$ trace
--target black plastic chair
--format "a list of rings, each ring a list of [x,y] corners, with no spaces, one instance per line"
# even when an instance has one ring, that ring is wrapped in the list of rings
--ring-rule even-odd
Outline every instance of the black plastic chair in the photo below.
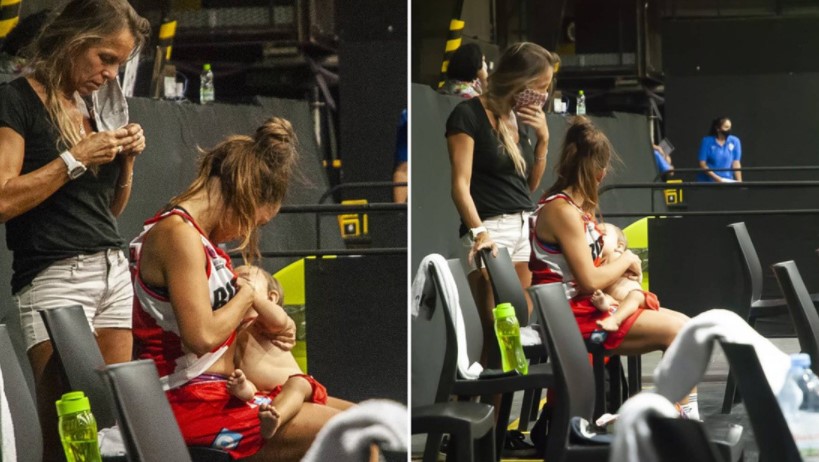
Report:
[[[647,423],[651,433],[651,440],[656,450],[660,461],[665,462],[726,462],[714,444],[710,441],[705,428],[700,421],[675,418],[671,418],[652,415],[647,418]]]
[[[458,372],[457,367],[442,371],[439,396],[455,395],[463,399],[501,394],[501,403],[496,411],[497,415],[495,430],[496,461],[500,459],[504,444],[514,392],[530,389],[546,388],[552,386],[554,382],[550,364],[536,364],[529,367],[528,375],[517,375],[494,377],[487,376],[477,379],[464,378]],[[436,296],[440,298],[443,308],[448,354],[457,354],[457,336],[454,321],[449,310],[460,310],[464,321],[468,357],[471,363],[478,359],[483,345],[483,332],[478,315],[477,308],[471,294],[465,274],[458,259],[447,260],[449,270],[456,284],[460,301],[460,307],[448,307],[448,301],[443,295],[446,291],[444,281],[433,264],[430,270],[436,290]],[[427,453],[437,452],[438,445],[436,436],[432,434],[427,443]]]
[[[447,457],[449,461],[486,462],[495,461],[494,408],[489,404],[470,402],[449,402],[449,390],[441,386],[441,380],[449,377],[457,366],[457,345],[454,337],[446,336],[443,303],[437,302],[435,283],[428,277],[421,302],[426,307],[425,314],[412,319],[412,360],[411,365],[412,395],[411,428],[412,434],[427,433],[439,445],[441,433],[450,435]],[[423,460],[429,462],[437,460],[438,446],[428,451]]]
[[[53,345],[54,351],[60,360],[60,368],[65,380],[72,390],[82,390],[89,398],[92,410],[100,428],[113,426],[116,422],[117,411],[113,406],[114,400],[110,389],[98,374],[98,370],[106,366],[98,345],[81,306],[76,305],[45,310],[40,311]],[[207,447],[190,447],[191,454],[196,461],[227,461],[231,459],[227,452]]]
[[[33,397],[27,383],[5,324],[0,324],[0,365],[3,377],[3,385],[14,427],[14,433],[17,458],[17,462],[41,462],[43,457],[43,441],[37,408]]]
[[[744,278],[744,293],[745,298],[738,314],[746,319],[753,328],[759,318],[787,317],[788,312],[787,303],[784,298],[762,298],[764,276],[761,264],[757,253],[744,222],[737,222],[727,226],[735,239],[742,263]],[[722,413],[730,413],[734,402],[738,400],[734,380],[729,370],[722,409]],[[819,294],[811,294],[810,297],[814,304],[819,303]]]
[[[82,306],[75,305],[39,311],[54,348],[54,354],[58,357],[64,381],[71,389],[83,391],[89,399],[91,407],[99,428],[111,427],[116,423],[115,412],[111,405],[112,401],[109,389],[97,374],[96,369],[104,366],[105,363],[94,335],[90,328]]]
[[[819,371],[819,316],[808,291],[794,261],[793,260],[772,265],[775,276],[785,298],[799,340],[801,351],[810,355],[813,372]]]
[[[609,453],[609,446],[592,446],[573,443],[570,438],[570,421],[572,417],[581,417],[592,422],[595,399],[595,386],[592,368],[589,364],[587,350],[561,283],[554,283],[534,286],[528,289],[540,323],[541,334],[546,340],[554,373],[555,402],[551,404],[551,414],[546,441],[544,460],[549,462],[574,461],[606,461]],[[533,434],[532,439],[540,437]]]
[[[480,251],[480,256],[488,274],[496,305],[502,303],[511,303],[515,309],[516,316],[521,326],[535,326],[534,316],[529,317],[528,302],[507,248],[499,248],[497,257],[493,257],[490,249],[484,249]],[[519,429],[527,429],[531,418],[536,418],[540,394],[540,390],[526,390],[523,397],[519,422]],[[525,355],[531,364],[546,362],[548,357],[545,345],[531,345],[523,347]]]
[[[116,411],[119,417],[119,424],[129,461],[136,462],[191,461],[191,457],[161,385],[153,360],[142,360],[106,366],[98,371],[107,380],[112,391]]]
[[[800,455],[775,396],[768,383],[755,350],[752,345],[726,342],[722,340],[721,345],[730,366],[736,379],[736,383],[744,399],[744,404],[753,429],[754,436],[759,450],[759,462],[801,462]]]
[[[640,355],[628,356],[629,374],[627,382],[624,373],[619,355],[613,355],[601,345],[585,339],[587,350],[591,355],[596,389],[596,397],[594,414],[597,418],[605,412],[615,413],[624,400],[641,390],[640,373],[641,375]],[[528,309],[518,309],[518,306],[526,307],[527,303],[513,264],[506,248],[500,248],[497,257],[492,257],[490,249],[481,250],[481,256],[489,275],[496,303],[511,302],[516,309],[516,316],[528,316]],[[521,428],[526,428],[531,416],[525,409],[533,409],[537,412],[537,400],[534,393],[527,391],[524,395],[521,416]],[[544,353],[544,347],[526,349],[527,357],[537,362]],[[610,392],[607,401],[605,390],[607,372],[609,377]],[[534,310],[532,318],[536,318]],[[604,361],[608,356],[609,362]],[[524,321],[519,321],[524,325]]]

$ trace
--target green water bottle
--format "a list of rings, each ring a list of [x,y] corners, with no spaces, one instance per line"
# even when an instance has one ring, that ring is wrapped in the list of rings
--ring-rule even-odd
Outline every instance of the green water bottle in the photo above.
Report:
[[[515,315],[514,307],[509,303],[500,303],[493,311],[495,332],[499,343],[501,354],[503,371],[506,372],[514,369],[524,375],[528,373],[528,363],[521,344],[519,323]]]
[[[59,433],[65,453],[68,462],[101,462],[97,433],[97,424],[91,411],[89,401],[82,391],[75,391],[63,394],[62,398],[56,402],[57,411],[59,419]]]

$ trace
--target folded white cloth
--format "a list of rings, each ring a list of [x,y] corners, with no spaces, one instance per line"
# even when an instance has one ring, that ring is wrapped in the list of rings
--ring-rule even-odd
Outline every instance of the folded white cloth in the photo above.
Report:
[[[403,404],[389,400],[374,399],[365,401],[331,418],[319,432],[316,439],[303,458],[301,462],[360,462],[368,459],[370,447],[374,443],[384,450],[408,453],[408,412]]]
[[[774,394],[778,394],[784,383],[785,377],[790,365],[789,357],[768,340],[760,335],[739,316],[730,310],[714,309],[705,312],[691,319],[679,333],[666,352],[654,372],[654,380],[657,392],[673,402],[677,402],[687,396],[692,388],[699,382],[705,371],[709,362],[714,343],[719,340],[753,345],[755,349],[764,372]]]
[[[520,332],[521,342],[523,346],[542,345],[542,340],[539,333],[535,329],[530,326],[525,326],[520,328]]]
[[[450,309],[450,313],[456,331],[458,352],[457,364],[460,375],[468,379],[476,379],[483,370],[482,366],[477,362],[469,364],[467,349],[465,327],[459,301],[458,289],[446,260],[440,254],[430,254],[421,261],[412,285],[412,293],[413,297],[411,310],[413,318],[421,315],[430,316],[429,311],[435,308],[424,302],[435,296],[435,286],[429,278],[429,265],[434,265],[436,271],[443,283],[443,296]]]
[[[15,431],[7,397],[5,393],[4,382],[2,374],[2,370],[0,370],[0,432],[2,432],[2,436],[0,439],[2,446],[1,452],[2,456],[2,460],[11,461],[17,460],[16,451]],[[5,354],[15,354],[13,351],[11,352],[5,352]]]
[[[100,453],[102,457],[117,456],[122,456],[126,455],[126,452],[123,439],[118,425],[113,425],[115,426],[101,429],[98,433],[98,440],[100,448]]]
[[[647,417],[651,415],[659,415],[665,417],[679,417],[679,413],[668,399],[656,393],[646,391],[637,394],[625,402],[619,410],[618,417],[615,423],[615,438],[611,448],[609,462],[639,462],[660,460],[652,443],[650,429],[647,422]]]

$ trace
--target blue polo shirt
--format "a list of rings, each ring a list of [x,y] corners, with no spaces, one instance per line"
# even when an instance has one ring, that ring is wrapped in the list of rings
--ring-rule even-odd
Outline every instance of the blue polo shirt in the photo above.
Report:
[[[653,152],[658,171],[660,174],[664,174],[670,171],[672,166],[667,162],[665,158],[659,150],[654,150]]]
[[[698,159],[700,161],[705,161],[707,166],[712,169],[725,168],[731,168],[733,161],[740,161],[742,152],[740,140],[735,136],[729,135],[724,144],[720,146],[713,135],[704,137],[701,143]],[[715,174],[721,177],[734,180],[734,171],[714,171]],[[697,177],[697,181],[711,182],[715,181],[710,176],[705,173],[700,173]]]

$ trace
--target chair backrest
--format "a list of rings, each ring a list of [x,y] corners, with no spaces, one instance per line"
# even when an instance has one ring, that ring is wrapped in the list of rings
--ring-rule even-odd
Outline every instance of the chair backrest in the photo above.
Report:
[[[1,324],[0,332],[0,369],[2,369],[3,385],[14,427],[17,458],[17,462],[41,462],[43,455],[43,442],[36,404],[27,383],[10,338],[6,324]]]
[[[651,415],[647,419],[647,423],[651,431],[651,439],[660,460],[664,462],[688,462],[692,461],[705,462],[723,462],[722,458],[714,445],[710,440],[701,421]]]
[[[819,371],[819,315],[794,261],[793,260],[772,265],[775,276],[785,298],[799,341],[802,352],[809,354],[811,358],[812,368],[815,372]]]
[[[161,385],[155,365],[152,360],[141,360],[107,366],[99,371],[107,380],[111,389],[120,423],[120,427],[129,460],[144,462],[179,461],[191,461],[190,455]]]
[[[528,305],[525,294],[510,256],[506,248],[499,248],[497,257],[493,257],[491,253],[491,249],[485,249],[480,252],[483,261],[488,272],[494,296],[495,304],[508,302],[514,306],[516,316],[521,326],[525,326],[529,324],[529,314]]]
[[[533,302],[534,310],[538,313],[539,325],[550,352],[555,380],[556,401],[553,410],[553,419],[551,423],[547,445],[546,460],[555,460],[557,452],[568,445],[570,419],[575,416],[591,419],[595,400],[594,379],[585,344],[561,283],[535,285],[528,289]]]
[[[434,265],[430,264],[421,302],[423,306],[419,315],[411,319],[411,379],[412,407],[447,401],[456,375],[457,361],[457,346],[456,337],[447,333],[455,331],[450,318],[445,312],[448,308],[443,297],[443,283]]]
[[[760,454],[759,461],[796,462],[802,461],[798,450],[789,430],[783,414],[774,394],[767,381],[753,345],[726,342],[722,340],[721,345],[729,364],[731,372],[737,384],[749,417]]]
[[[761,299],[763,280],[763,271],[755,248],[748,232],[745,222],[738,222],[728,225],[728,227],[735,238],[742,260],[744,273],[750,294],[750,300],[747,307],[743,305],[741,316],[747,319],[747,310],[750,309],[750,304]]]
[[[480,361],[481,352],[483,348],[484,340],[492,343],[488,349],[489,353],[488,364],[490,368],[499,368],[501,364],[498,343],[493,331],[491,338],[485,340],[478,308],[472,294],[467,277],[460,260],[456,258],[447,260],[449,268],[456,285],[459,297],[460,309],[464,322],[464,327],[466,336],[467,354],[470,364]]]
[[[99,428],[112,427],[115,423],[115,413],[111,406],[112,402],[109,389],[96,371],[105,365],[104,360],[95,337],[89,325],[82,306],[76,305],[39,311],[42,317],[52,342],[54,350],[60,361],[60,365],[65,381],[72,390],[82,390],[88,397]]]

